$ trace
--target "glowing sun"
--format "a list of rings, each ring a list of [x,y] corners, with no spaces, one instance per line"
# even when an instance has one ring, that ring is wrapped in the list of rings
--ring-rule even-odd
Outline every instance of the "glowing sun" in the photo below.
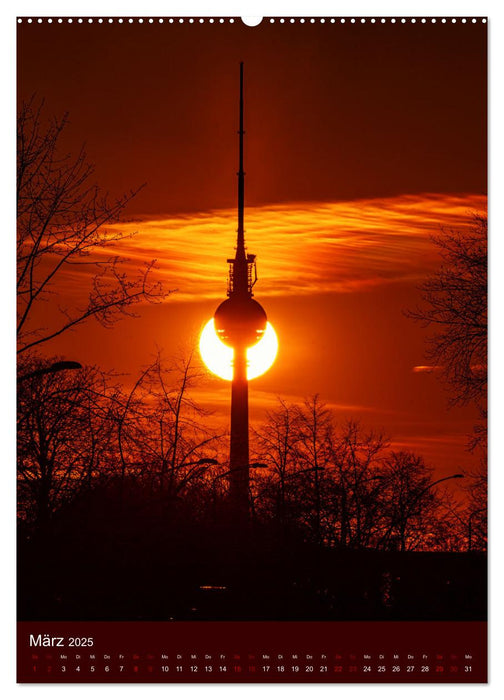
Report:
[[[218,337],[215,331],[213,317],[205,325],[200,336],[199,347],[201,356],[206,366],[210,371],[223,379],[231,381],[233,377],[233,362],[234,350],[223,343]],[[278,349],[278,338],[272,325],[268,322],[263,336],[257,344],[247,349],[247,378],[251,380],[265,373],[272,365],[276,357]]]

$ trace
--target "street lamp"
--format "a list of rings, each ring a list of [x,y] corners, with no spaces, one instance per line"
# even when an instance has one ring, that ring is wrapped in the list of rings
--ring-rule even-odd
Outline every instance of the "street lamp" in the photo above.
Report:
[[[82,369],[82,365],[78,362],[74,361],[68,361],[64,360],[62,361],[58,361],[46,367],[43,367],[21,376],[16,379],[19,386],[23,381],[48,374],[52,374],[67,370],[73,370]],[[19,429],[24,420],[26,420],[26,415],[19,418],[17,425]],[[18,385],[18,400],[20,400],[20,394],[24,393]]]
[[[202,466],[206,465],[211,466],[218,465],[219,463],[218,461],[212,458],[201,458],[201,459],[194,461],[188,462],[184,462],[180,465],[185,467],[188,466],[194,466],[192,465]]]
[[[419,498],[427,491],[436,485],[444,481],[454,479],[459,479],[464,478],[464,474],[455,474],[450,476],[444,477],[430,484],[419,493],[414,500],[412,505],[414,505]]]
[[[18,383],[35,377],[42,376],[46,374],[51,374],[66,370],[73,370],[82,369],[82,365],[78,362],[74,361],[58,361],[46,367],[40,368],[18,378]]]
[[[413,508],[420,498],[423,495],[429,490],[440,483],[448,480],[464,478],[464,474],[460,474],[456,474],[441,478],[429,484],[418,493],[411,503],[407,505],[407,510],[404,516],[409,518]],[[396,517],[389,526],[387,531],[385,535],[381,538],[380,542],[382,542],[392,535],[391,534],[398,523],[398,517]]]
[[[180,469],[188,467],[193,467],[188,470],[182,480],[181,484],[187,484],[191,478],[192,479],[194,475],[201,476],[205,470],[198,469],[199,467],[219,465],[218,461],[212,458],[200,458],[200,459],[188,462],[183,461],[178,465]]]

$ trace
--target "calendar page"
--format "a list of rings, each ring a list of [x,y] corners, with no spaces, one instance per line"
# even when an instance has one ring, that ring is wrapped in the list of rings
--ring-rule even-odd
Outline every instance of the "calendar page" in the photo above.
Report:
[[[17,514],[18,683],[486,683],[487,677],[487,20],[483,17],[274,17],[24,16],[17,18]]]

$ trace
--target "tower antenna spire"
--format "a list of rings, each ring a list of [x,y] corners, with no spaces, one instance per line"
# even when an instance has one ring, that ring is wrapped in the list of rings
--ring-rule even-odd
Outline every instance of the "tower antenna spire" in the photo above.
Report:
[[[240,86],[239,109],[239,160],[238,183],[238,220],[237,243],[236,258],[245,258],[244,225],[244,179],[245,175],[243,167],[243,144],[244,140],[243,117],[243,60],[240,64]]]

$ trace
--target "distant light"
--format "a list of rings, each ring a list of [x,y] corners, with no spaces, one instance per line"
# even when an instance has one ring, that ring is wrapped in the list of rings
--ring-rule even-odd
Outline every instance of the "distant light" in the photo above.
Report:
[[[200,590],[227,590],[227,586],[211,585],[203,585],[199,586]]]

